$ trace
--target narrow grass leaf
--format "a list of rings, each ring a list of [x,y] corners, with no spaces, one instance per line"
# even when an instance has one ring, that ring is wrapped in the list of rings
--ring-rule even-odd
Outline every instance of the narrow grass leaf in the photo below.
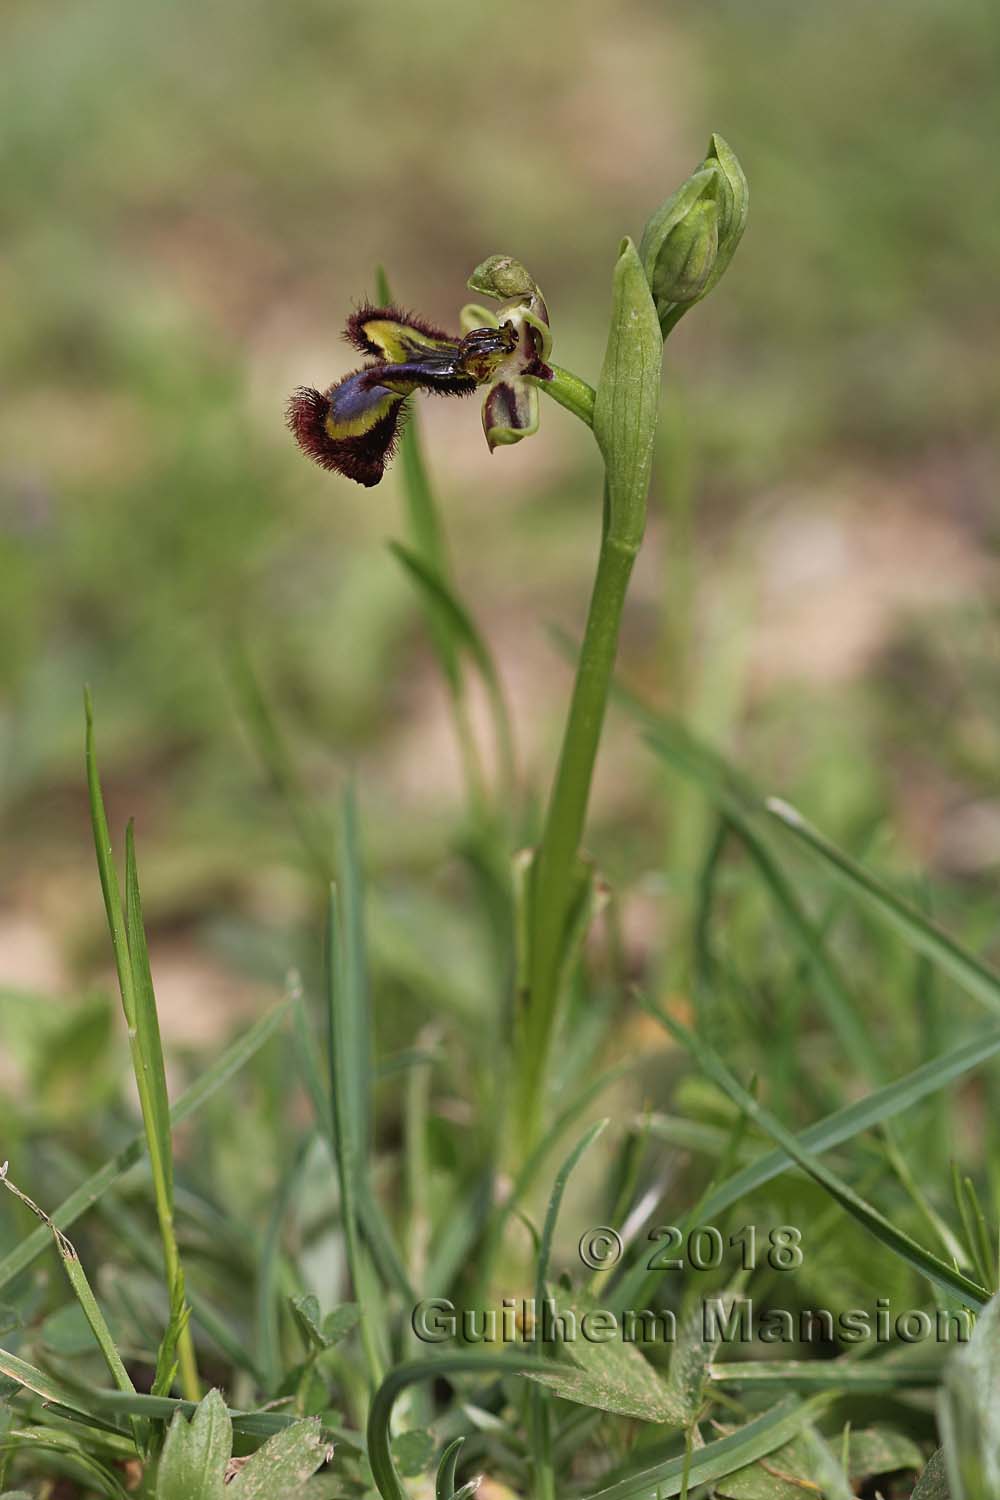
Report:
[[[766,886],[781,919],[812,977],[829,1023],[856,1069],[875,1083],[881,1080],[884,1070],[870,1036],[862,1022],[858,1005],[838,965],[834,962],[819,926],[809,917],[792,884],[752,824],[747,805],[747,794],[735,772],[715,753],[700,745],[692,736],[660,723],[646,740],[661,758],[686,777],[697,782],[738,836]]]
[[[712,1483],[781,1447],[791,1436],[809,1423],[829,1402],[829,1396],[820,1396],[801,1403],[791,1396],[735,1432],[712,1442],[692,1454],[681,1455],[640,1471],[588,1496],[585,1500],[669,1500],[687,1488],[693,1493],[700,1486]]]
[[[126,925],[133,980],[135,1038],[141,1072],[140,1096],[148,1110],[147,1131],[153,1175],[168,1209],[173,1212],[173,1170],[170,1116],[163,1051],[144,926],[134,844],[134,825],[130,819],[126,834]]]
[[[85,754],[91,815],[98,866],[128,1032],[128,1039],[150,1160],[155,1203],[163,1246],[165,1270],[171,1309],[170,1322],[164,1336],[165,1349],[178,1348],[186,1395],[193,1398],[200,1393],[193,1342],[187,1325],[183,1291],[183,1279],[173,1222],[173,1174],[169,1108],[162,1051],[142,916],[131,822],[126,835],[126,901],[123,909],[114,862],[96,757],[92,704],[88,693],[85,697]]]
[[[60,1461],[54,1472],[86,1484],[88,1492],[93,1491],[109,1500],[130,1500],[128,1493],[112,1470],[85,1450],[68,1435],[59,1433],[51,1429],[23,1429],[9,1433],[0,1443],[0,1451],[30,1451],[57,1455]],[[37,1458],[34,1467],[39,1468]]]
[[[347,1259],[361,1314],[361,1337],[371,1382],[376,1386],[381,1378],[381,1359],[377,1347],[375,1310],[364,1296],[358,1209],[366,1190],[372,1067],[370,1017],[364,934],[363,894],[358,845],[356,802],[349,788],[342,801],[339,828],[339,886],[329,889],[327,986],[331,1111]]]
[[[610,1122],[606,1117],[592,1125],[576,1143],[556,1173],[549,1199],[537,1257],[535,1291],[535,1310],[537,1319],[546,1301],[552,1244],[560,1208],[568,1180],[579,1161]],[[547,1400],[543,1391],[535,1391],[531,1403],[531,1425],[535,1478],[536,1500],[544,1500],[555,1495],[555,1484],[552,1463],[551,1427]],[[541,1357],[545,1346],[536,1329],[537,1351]]]
[[[711,1365],[708,1372],[711,1382],[721,1385],[779,1385],[798,1390],[823,1390],[879,1394],[889,1394],[903,1389],[936,1387],[941,1377],[941,1361],[921,1365],[893,1358],[854,1360],[839,1357],[831,1360],[785,1361],[737,1361]]]
[[[444,1450],[438,1467],[435,1486],[435,1500],[453,1500],[456,1484],[456,1473],[461,1451],[465,1441],[464,1437],[458,1437]]]
[[[548,1128],[519,1170],[509,1194],[496,1211],[490,1226],[481,1258],[480,1286],[481,1295],[485,1295],[485,1284],[500,1248],[504,1231],[510,1218],[517,1210],[534,1183],[542,1166],[563,1135],[605,1089],[636,1065],[638,1059],[629,1058],[605,1071],[570,1099],[568,1103]]]
[[[292,1001],[286,1000],[264,1016],[230,1046],[178,1099],[171,1110],[171,1122],[174,1127],[190,1117],[238,1072],[272,1036],[285,1019]],[[68,1196],[50,1216],[51,1222],[58,1229],[66,1230],[128,1171],[143,1159],[147,1144],[145,1135],[141,1132]],[[0,1260],[0,1290],[8,1285],[43,1253],[51,1242],[48,1228],[40,1226]]]
[[[917,951],[923,954],[949,975],[970,995],[994,1011],[1000,1011],[1000,977],[912,905],[897,895],[819,833],[791,805],[772,797],[765,804],[767,812],[825,867],[851,894],[875,910]]]
[[[452,637],[469,655],[483,682],[490,704],[500,769],[501,783],[505,789],[512,789],[516,778],[512,728],[504,692],[496,665],[485,639],[466,608],[448,582],[431,561],[399,542],[389,542],[389,548],[417,586],[430,608],[445,622]]]
[[[89,690],[85,690],[86,741],[85,746],[86,767],[91,818],[98,868],[122,1001],[127,1023],[131,1030],[135,1025],[135,1009],[132,967],[125,919],[97,764],[94,734],[93,708]]]
[[[337,1135],[329,1083],[325,1084],[318,1064],[304,999],[297,989],[294,999],[293,1017],[295,1053],[303,1081],[312,1104],[318,1128],[327,1139],[335,1166],[338,1160],[336,1143]],[[384,1280],[395,1288],[405,1301],[412,1305],[416,1296],[381,1206],[365,1178],[359,1185],[358,1215],[366,1241]]]
[[[862,1132],[911,1108],[921,1100],[937,1092],[1000,1052],[1000,1027],[990,1023],[967,1041],[860,1100],[842,1108],[802,1131],[797,1138],[806,1151],[819,1153],[829,1150]],[[783,1172],[793,1162],[785,1151],[776,1149],[736,1173],[711,1191],[700,1208],[707,1223],[727,1208]]]
[[[818,1153],[829,1150],[865,1130],[908,1109],[1000,1052],[1000,1028],[990,1022],[964,1043],[865,1098],[835,1112],[802,1131],[797,1139],[806,1150]],[[710,1223],[724,1211],[788,1169],[795,1162],[781,1149],[765,1154],[710,1190],[699,1207],[699,1216]],[[642,1262],[630,1269],[615,1289],[613,1306],[628,1307],[644,1299],[653,1280]],[[695,1149],[715,1150],[711,1138],[700,1134],[710,1127],[697,1127],[686,1122],[669,1121],[663,1134]],[[651,1131],[659,1134],[656,1115],[651,1119]]]
[[[82,1311],[104,1358],[113,1379],[120,1390],[134,1391],[134,1386],[122,1361],[110,1329],[94,1294],[75,1248],[63,1232],[57,1228],[46,1213],[10,1180],[5,1162],[0,1169],[0,1183],[33,1213],[50,1231],[69,1281]]]
[[[284,802],[305,854],[314,872],[326,883],[333,877],[331,854],[333,843],[330,830],[324,827],[324,818],[312,803],[288,744],[243,644],[235,639],[230,644],[226,659],[233,690],[249,734],[262,764],[275,790]]]
[[[665,1013],[646,997],[641,1002],[691,1053],[706,1074],[801,1167],[821,1185],[849,1213],[873,1235],[931,1281],[950,1293],[957,1294],[966,1305],[977,1310],[990,1299],[986,1290],[931,1253],[894,1225],[803,1147],[795,1136],[784,1128],[732,1075],[712,1048]]]
[[[170,1421],[178,1411],[190,1418],[197,1410],[199,1403],[179,1398],[94,1390],[86,1395],[90,1409],[84,1416],[114,1416],[127,1417],[134,1414],[154,1420]],[[234,1431],[250,1436],[266,1438],[302,1420],[292,1415],[271,1410],[245,1411],[228,1408]],[[79,1397],[72,1410],[81,1410]]]

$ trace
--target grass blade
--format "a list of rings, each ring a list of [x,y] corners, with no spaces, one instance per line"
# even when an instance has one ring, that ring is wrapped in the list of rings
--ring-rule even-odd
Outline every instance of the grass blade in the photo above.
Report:
[[[34,1214],[51,1233],[68,1279],[117,1388],[122,1391],[134,1392],[135,1388],[120,1356],[109,1327],[92,1289],[76,1250],[65,1234],[54,1225],[48,1216],[38,1205],[11,1182],[7,1174],[7,1162],[0,1166],[0,1183]],[[140,1424],[134,1423],[133,1434],[139,1452],[145,1448],[146,1435]]]
[[[915,949],[952,977],[963,990],[993,1011],[1000,1011],[1000,977],[913,906],[897,895],[819,833],[791,806],[777,798],[769,798],[764,806],[773,819],[824,865],[849,893],[876,911]]]
[[[170,1118],[161,1041],[142,915],[131,821],[126,834],[126,901],[123,909],[96,759],[92,703],[88,692],[85,696],[87,778],[95,848],[128,1035],[128,1039],[150,1161],[155,1203],[163,1249],[166,1278],[172,1315],[164,1336],[165,1347],[176,1343],[185,1395],[196,1400],[200,1394],[193,1341],[188,1324],[183,1292],[183,1278],[173,1220],[173,1172]]]
[[[831,1149],[858,1134],[910,1108],[920,1100],[938,1091],[1000,1051],[1000,1027],[991,1025],[976,1036],[947,1053],[922,1065],[902,1078],[835,1112],[801,1132],[798,1138],[805,1150],[818,1153]],[[700,1211],[708,1220],[784,1171],[792,1160],[784,1150],[775,1150],[742,1169],[710,1192]]]
[[[986,1290],[934,1255],[890,1222],[813,1155],[735,1079],[712,1048],[664,1012],[652,1001],[643,996],[641,1003],[694,1057],[703,1071],[755,1122],[780,1145],[784,1152],[821,1185],[849,1213],[876,1238],[935,1284],[960,1298],[965,1305],[978,1310],[987,1304],[990,1296]]]
[[[587,1496],[585,1500],[666,1500],[682,1493],[686,1487],[692,1491],[726,1476],[779,1448],[818,1415],[831,1399],[825,1394],[802,1402],[791,1396],[773,1407],[763,1416],[756,1418],[734,1433],[710,1443],[693,1454],[683,1454],[621,1480],[613,1485]]]
[[[793,942],[814,979],[817,994],[832,1028],[855,1067],[873,1082],[880,1081],[885,1071],[864,1025],[854,996],[830,953],[820,927],[810,919],[793,886],[752,824],[750,813],[754,805],[747,784],[721,757],[669,722],[657,719],[646,739],[657,754],[681,774],[698,783],[739,838],[758,871]]]
[[[990,1024],[964,1043],[879,1090],[831,1114],[802,1131],[798,1138],[801,1146],[814,1153],[822,1153],[913,1106],[1000,1052],[1000,1027]],[[794,1160],[780,1148],[763,1155],[711,1189],[699,1207],[699,1215],[709,1222],[733,1205],[786,1170]],[[643,1302],[657,1279],[640,1262],[623,1277],[613,1293],[614,1307],[632,1306],[636,1298]],[[696,1149],[712,1150],[721,1133],[700,1134],[709,1128],[692,1126],[690,1135],[677,1127],[684,1127],[688,1122],[670,1120],[668,1137]],[[656,1116],[651,1119],[651,1131],[658,1133]]]
[[[184,1092],[171,1109],[171,1123],[174,1127],[190,1117],[239,1071],[271,1037],[286,1017],[292,1001],[285,1000],[257,1022],[235,1042]],[[68,1229],[129,1170],[141,1161],[146,1152],[147,1142],[144,1134],[140,1133],[68,1196],[50,1216],[51,1222],[57,1229]],[[51,1242],[48,1230],[41,1225],[0,1261],[0,1291],[28,1267],[43,1253]]]
[[[559,1212],[569,1177],[581,1158],[607,1127],[609,1120],[605,1118],[594,1123],[577,1142],[556,1173],[547,1208],[537,1259],[534,1307],[540,1312],[548,1295],[547,1286],[552,1243]],[[531,1424],[534,1465],[534,1492],[538,1500],[555,1500],[555,1478],[553,1473],[550,1410],[551,1399],[548,1391],[540,1387],[531,1393]],[[543,1355],[545,1345],[540,1339],[537,1346],[539,1357]]]
[[[937,1387],[941,1378],[942,1363],[921,1365],[890,1358],[850,1360],[839,1356],[833,1359],[798,1361],[735,1361],[709,1365],[709,1379],[717,1385],[745,1385],[778,1384],[800,1389],[821,1389],[846,1393],[892,1394],[901,1389]]]
[[[333,871],[330,855],[332,843],[321,816],[311,802],[294,759],[247,652],[240,641],[232,641],[226,659],[232,685],[246,726],[262,764],[275,790],[284,802],[307,859],[315,872],[326,885],[332,877]]]
[[[384,1280],[394,1287],[409,1306],[418,1299],[381,1208],[366,1179],[359,1186],[358,1217],[368,1246]],[[329,1085],[325,1085],[315,1054],[305,1002],[297,986],[293,1013],[295,1053],[302,1079],[310,1098],[318,1128],[327,1139],[335,1167],[337,1161],[336,1128],[333,1116]]]
[[[340,883],[330,889],[328,916],[327,994],[331,1111],[347,1259],[356,1298],[361,1308],[360,1331],[371,1384],[378,1385],[382,1373],[371,1301],[363,1296],[364,1281],[358,1207],[366,1196],[372,1062],[368,988],[365,956],[363,895],[358,847],[356,802],[349,788],[342,801],[339,829]]]
[[[511,793],[516,781],[513,735],[504,692],[494,660],[484,638],[464,605],[446,580],[432,563],[401,543],[389,542],[389,549],[400,562],[429,604],[446,623],[457,644],[467,651],[483,682],[490,704],[497,749],[501,787],[505,798]]]

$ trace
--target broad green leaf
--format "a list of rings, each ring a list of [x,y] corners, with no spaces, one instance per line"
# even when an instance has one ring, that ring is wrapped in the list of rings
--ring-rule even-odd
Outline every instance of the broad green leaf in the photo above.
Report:
[[[956,1500],[949,1486],[943,1449],[939,1449],[935,1452],[913,1490],[911,1500]]]
[[[361,1313],[360,1307],[355,1303],[343,1303],[330,1311],[322,1321],[322,1332],[329,1344],[336,1344],[348,1335],[358,1324]]]
[[[1000,1493],[1000,1405],[996,1399],[1000,1385],[1000,1298],[994,1298],[979,1319],[971,1340],[948,1363],[941,1393],[939,1415],[946,1469],[955,1500],[995,1500]]]
[[[289,1303],[296,1323],[306,1342],[315,1349],[322,1350],[328,1347],[328,1342],[320,1326],[320,1311],[318,1299],[312,1295],[297,1295],[289,1298]]]
[[[683,1414],[684,1425],[689,1426],[696,1421],[703,1406],[710,1365],[718,1350],[719,1336],[707,1338],[701,1297],[693,1297],[688,1300],[678,1323],[677,1336],[672,1348],[666,1387],[669,1395]]]
[[[302,1486],[328,1459],[332,1450],[322,1437],[320,1422],[316,1419],[309,1419],[294,1424],[277,1433],[240,1466],[225,1491],[226,1500],[299,1500]]]
[[[392,1444],[393,1458],[401,1474],[406,1478],[414,1478],[425,1472],[430,1466],[434,1456],[435,1444],[432,1434],[428,1430],[416,1428],[395,1435]]]
[[[923,1464],[923,1454],[915,1442],[904,1434],[889,1428],[879,1426],[851,1432],[849,1438],[849,1463],[851,1476],[856,1482],[875,1476],[903,1470],[917,1470]]]
[[[684,1404],[672,1394],[635,1343],[625,1342],[613,1315],[602,1310],[595,1299],[582,1290],[564,1294],[550,1288],[554,1319],[564,1319],[568,1335],[562,1347],[571,1362],[556,1372],[537,1373],[526,1368],[528,1376],[565,1399],[597,1409],[650,1422],[683,1426],[687,1417]]]
[[[157,1474],[156,1500],[224,1500],[226,1492],[225,1476],[232,1449],[232,1423],[224,1401],[217,1390],[212,1390],[202,1400],[190,1421],[180,1411],[176,1412],[169,1427]]]

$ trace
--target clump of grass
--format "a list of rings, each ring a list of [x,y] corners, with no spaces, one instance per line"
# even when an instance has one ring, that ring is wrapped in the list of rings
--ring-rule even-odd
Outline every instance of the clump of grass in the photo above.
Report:
[[[44,1211],[2,1170],[17,1211],[43,1220],[0,1257],[4,1336],[0,1482],[84,1496],[195,1500],[434,1496],[466,1500],[486,1473],[497,1497],[657,1500],[673,1495],[783,1500],[805,1490],[838,1500],[866,1491],[985,1500],[1000,1482],[1000,1427],[987,1399],[1000,1359],[995,1323],[997,1185],[988,1169],[955,1170],[943,1128],[956,1112],[948,1089],[977,1071],[985,1090],[1000,1043],[1000,1020],[972,1022],[963,1007],[1000,1008],[1000,977],[896,888],[826,840],[688,729],[615,687],[614,668],[627,587],[644,531],[665,337],[722,276],[745,226],[747,186],[732,151],[716,136],[704,162],[616,258],[607,352],[596,390],[558,365],[534,364],[516,401],[544,389],[594,433],[606,468],[599,558],[558,765],[543,814],[522,807],[500,670],[448,559],[442,522],[413,422],[400,439],[409,536],[392,549],[417,590],[448,694],[466,782],[465,858],[499,978],[488,1004],[457,1011],[429,1043],[410,1007],[398,1050],[377,1045],[386,987],[370,942],[360,806],[349,786],[331,823],[312,805],[293,753],[241,644],[231,662],[248,723],[326,903],[324,981],[307,987],[291,975],[287,1000],[226,1049],[171,1106],[130,824],[122,899],[97,766],[92,708],[87,700],[86,763],[98,863],[143,1128],[128,1140],[124,1111],[98,1121],[81,1154],[106,1156],[88,1175],[80,1155],[31,1143],[31,1169],[77,1179],[60,1205]],[[651,749],[712,812],[684,960],[692,1025],[650,973],[646,999],[590,961],[583,942],[609,895],[583,848],[591,784],[611,693],[640,721]],[[513,300],[509,323],[547,356],[547,310],[517,263],[494,257],[473,278],[475,289]],[[421,380],[469,381],[464,340],[406,351]],[[468,672],[486,686],[499,769],[491,781],[469,716]],[[586,1190],[596,1238],[567,1228],[566,1194],[600,1153],[608,1176]],[[639,1070],[652,1099],[585,1126],[600,1097]],[[678,1045],[605,1058],[643,1010]],[[957,1355],[934,1340],[912,1351],[913,1322],[969,1329],[987,1311]],[[54,1242],[72,1295],[27,1274]],[[878,1330],[863,1348],[841,1316],[868,1297]],[[730,1338],[755,1305],[782,1338]],[[407,997],[434,1011],[441,980],[411,973]],[[511,1322],[498,1347],[479,1347],[496,1303]],[[380,365],[379,403],[410,376]],[[581,1286],[571,1248],[594,1272]]]

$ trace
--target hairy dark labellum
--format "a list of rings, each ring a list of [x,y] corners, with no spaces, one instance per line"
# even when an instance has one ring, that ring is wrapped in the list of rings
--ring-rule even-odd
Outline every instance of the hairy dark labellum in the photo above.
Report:
[[[322,392],[302,386],[291,395],[286,420],[301,449],[323,468],[338,472],[368,487],[378,483],[393,452],[405,415],[407,398],[417,389],[443,395],[466,395],[490,381],[518,347],[518,334],[511,322],[472,330],[463,337],[452,336],[397,308],[366,305],[351,315],[345,330],[346,341],[372,359]]]

